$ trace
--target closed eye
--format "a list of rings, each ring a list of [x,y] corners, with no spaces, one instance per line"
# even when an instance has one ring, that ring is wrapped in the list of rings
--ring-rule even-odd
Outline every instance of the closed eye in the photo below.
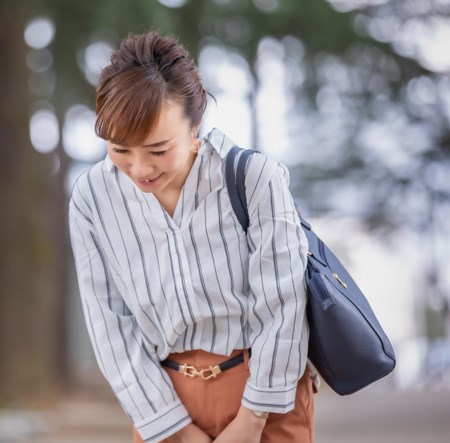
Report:
[[[155,156],[162,156],[164,155],[169,151],[167,150],[163,151],[154,151],[150,152],[150,155]],[[126,149],[121,149],[114,147],[113,149],[112,147],[112,151],[117,154],[124,154],[128,152],[128,150]]]
[[[123,154],[127,152],[127,150],[115,148],[114,148],[111,150],[115,153],[119,154]]]

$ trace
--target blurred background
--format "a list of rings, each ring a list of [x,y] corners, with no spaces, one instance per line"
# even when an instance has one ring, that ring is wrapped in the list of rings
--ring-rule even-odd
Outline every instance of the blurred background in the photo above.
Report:
[[[210,100],[201,133],[218,127],[243,147],[256,147],[289,166],[292,192],[316,230],[351,270],[394,345],[399,360],[394,373],[354,396],[339,397],[324,386],[316,397],[317,442],[450,442],[450,0],[26,0],[0,0],[0,150],[0,442],[74,443],[79,441],[113,443],[132,441],[128,422],[98,371],[84,326],[67,229],[67,204],[75,178],[105,155],[104,143],[93,134],[96,78],[123,36],[153,29],[178,36],[197,61],[206,88],[217,100]]]

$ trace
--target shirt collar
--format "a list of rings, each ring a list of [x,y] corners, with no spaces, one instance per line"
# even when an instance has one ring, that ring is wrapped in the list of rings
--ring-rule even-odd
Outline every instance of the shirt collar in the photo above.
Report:
[[[110,171],[108,172],[112,172],[115,170],[115,166],[108,154],[107,154],[104,160],[103,166],[105,170]]]
[[[214,127],[203,139],[216,150],[219,154],[221,158],[225,158],[228,153],[232,147],[236,145],[235,143],[218,129]]]

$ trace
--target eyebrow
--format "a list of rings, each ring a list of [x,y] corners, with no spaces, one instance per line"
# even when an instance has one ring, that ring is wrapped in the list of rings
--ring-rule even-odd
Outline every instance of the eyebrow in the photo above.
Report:
[[[143,147],[148,148],[159,147],[167,143],[173,139],[168,139],[166,140],[165,140],[154,143],[143,145]]]

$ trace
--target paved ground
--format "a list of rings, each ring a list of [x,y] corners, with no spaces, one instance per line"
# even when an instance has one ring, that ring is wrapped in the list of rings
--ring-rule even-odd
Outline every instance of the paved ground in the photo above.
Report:
[[[340,397],[324,390],[316,398],[316,443],[450,443],[450,391],[389,392],[375,392],[367,390],[349,397]],[[26,421],[16,420],[16,430],[23,429],[24,439],[13,439],[3,430],[0,435],[0,443],[84,443],[131,443],[131,435],[127,418],[114,402],[83,400],[67,400],[59,404],[55,410],[35,417],[34,428],[38,429],[40,423],[42,434],[26,436]]]
[[[316,398],[316,421],[317,443],[450,443],[450,391],[442,392],[398,392],[389,394],[385,392],[366,392],[347,397],[339,397],[333,394]]]

